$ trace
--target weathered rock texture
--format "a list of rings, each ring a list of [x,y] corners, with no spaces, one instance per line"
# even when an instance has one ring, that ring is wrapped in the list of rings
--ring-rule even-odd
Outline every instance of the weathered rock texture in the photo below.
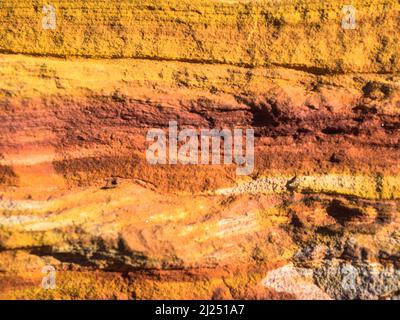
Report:
[[[57,30],[42,30],[42,1],[8,1],[0,7],[0,262],[0,298],[67,299],[169,299],[394,299],[400,297],[400,150],[399,1],[352,1],[357,10],[357,30],[342,30],[342,1],[103,1],[52,1],[57,13]],[[146,133],[150,128],[167,128],[170,120],[176,120],[181,128],[253,128],[255,132],[255,169],[250,177],[238,177],[233,165],[150,165],[145,161]],[[41,286],[43,266],[51,264],[57,271],[57,289],[45,291]]]

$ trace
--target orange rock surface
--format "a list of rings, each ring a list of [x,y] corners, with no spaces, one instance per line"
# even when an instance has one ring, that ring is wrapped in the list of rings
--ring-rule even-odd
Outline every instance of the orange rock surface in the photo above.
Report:
[[[394,299],[400,296],[400,148],[399,5],[397,1],[355,1],[357,29],[345,31],[341,26],[343,2],[339,1],[149,1],[60,1],[54,1],[56,30],[42,29],[42,3],[35,1],[10,1],[0,7],[0,188],[0,299]],[[255,168],[249,176],[237,176],[234,165],[150,165],[146,160],[146,133],[153,128],[167,130],[170,121],[177,121],[179,129],[254,128],[255,137]],[[56,288],[47,290],[42,287],[44,265],[56,269]]]

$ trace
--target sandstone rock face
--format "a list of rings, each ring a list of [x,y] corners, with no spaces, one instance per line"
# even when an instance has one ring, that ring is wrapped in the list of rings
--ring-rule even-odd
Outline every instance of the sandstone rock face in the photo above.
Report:
[[[42,27],[46,14],[40,1],[8,1],[0,6],[0,203],[0,299],[398,299],[400,295],[400,92],[399,1],[352,1],[357,10],[355,30],[342,29],[343,5],[340,1],[140,1],[52,1],[56,20],[53,30]],[[236,175],[236,165],[148,164],[146,135],[150,129],[168,130],[169,121],[176,121],[180,129],[254,129],[254,169],[249,176]],[[53,266],[57,285],[48,291],[42,286],[45,267]]]

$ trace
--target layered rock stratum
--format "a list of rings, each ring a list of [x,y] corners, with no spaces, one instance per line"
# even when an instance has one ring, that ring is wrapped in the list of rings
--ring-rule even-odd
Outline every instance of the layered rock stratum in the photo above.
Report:
[[[43,29],[43,1],[0,1],[0,299],[400,299],[400,184],[400,94],[399,1],[387,0],[351,1],[357,10],[355,30],[342,29],[343,1],[228,1],[217,0],[147,1],[50,1],[56,12],[56,29]],[[150,165],[145,158],[147,131],[152,128],[166,129],[173,119],[182,128],[253,128],[255,133],[255,168],[250,176],[236,176],[234,165]],[[41,285],[46,264],[56,269],[56,289],[45,290]]]

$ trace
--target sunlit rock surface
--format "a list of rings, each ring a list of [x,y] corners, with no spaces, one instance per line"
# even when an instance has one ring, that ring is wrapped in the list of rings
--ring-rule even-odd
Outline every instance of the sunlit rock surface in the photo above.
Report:
[[[41,1],[6,1],[0,5],[0,298],[23,299],[400,299],[400,233],[399,229],[400,169],[400,54],[398,36],[400,29],[398,1],[355,1],[357,29],[342,29],[342,1],[109,1],[52,1],[56,15],[56,30],[44,30]],[[167,130],[171,120],[177,121],[180,128],[253,128],[255,133],[255,169],[249,176],[236,176],[234,165],[151,165],[146,162],[146,132],[153,127]],[[56,289],[43,290],[43,267],[51,265],[56,269]]]

